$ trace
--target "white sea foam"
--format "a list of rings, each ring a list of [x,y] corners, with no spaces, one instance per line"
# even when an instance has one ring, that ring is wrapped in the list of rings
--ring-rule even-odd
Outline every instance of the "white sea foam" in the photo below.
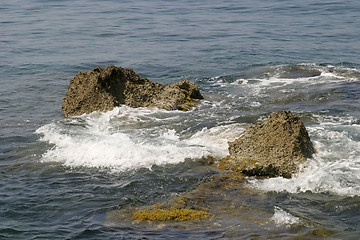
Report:
[[[280,99],[284,97],[284,93],[289,93],[296,96],[296,93],[304,93],[306,97],[306,88],[310,88],[312,87],[317,88],[327,86],[332,83],[337,84],[350,79],[344,78],[341,74],[334,72],[330,72],[327,67],[314,66],[304,66],[310,69],[318,70],[322,73],[318,76],[314,76],[293,78],[289,77],[281,77],[276,71],[272,70],[270,75],[261,76],[256,76],[247,79],[243,78],[227,81],[226,77],[220,76],[211,79],[211,86],[216,89],[216,94],[223,95],[224,99],[228,99],[228,103],[240,103],[253,108],[261,107],[264,103],[263,101],[267,102],[269,98],[272,99],[276,98]],[[284,66],[277,66],[279,69],[286,67]]]
[[[208,129],[209,128],[204,128],[200,131],[196,133],[187,140],[185,141],[189,144],[193,144],[201,146],[205,146],[207,150],[211,152],[213,157],[221,158],[225,157],[228,153],[228,141],[232,141],[236,139],[244,130],[244,126],[237,124],[230,124],[232,125],[227,125],[215,127]]]
[[[355,124],[349,124],[350,118],[339,118],[333,117],[331,122],[325,122],[321,123],[315,127],[308,127],[309,133],[314,142],[317,151],[313,159],[309,159],[309,165],[301,172],[290,179],[286,179],[281,177],[258,180],[253,179],[248,181],[250,186],[267,191],[274,191],[278,192],[285,191],[292,193],[296,193],[310,191],[316,193],[328,193],[346,196],[360,196],[360,138],[359,140],[360,130],[359,125]]]
[[[240,134],[242,128],[237,124],[209,128],[205,128],[187,137],[183,136],[171,127],[174,122],[178,123],[177,118],[181,117],[182,112],[171,112],[162,110],[136,109],[125,107],[121,107],[105,113],[95,113],[64,121],[48,124],[38,129],[35,133],[43,135],[40,140],[53,145],[42,155],[42,161],[47,162],[57,161],[71,167],[83,166],[88,167],[109,168],[116,171],[139,168],[143,167],[148,168],[154,165],[181,163],[186,159],[193,159],[210,156],[224,157],[227,153],[227,141],[233,139],[236,133]]]
[[[320,75],[316,76],[300,77],[290,78],[292,77],[282,77],[280,74],[286,72],[288,65],[279,65],[270,67],[270,69],[264,68],[264,74],[269,69],[269,73],[262,76],[246,79],[240,78],[232,82],[226,82],[221,75],[212,79],[212,85],[218,87],[226,88],[227,87],[233,87],[237,85],[242,87],[247,86],[251,86],[252,91],[258,91],[264,87],[269,88],[280,88],[294,84],[302,86],[307,85],[315,85],[323,83],[334,83],[338,82],[358,80],[359,79],[355,76],[359,76],[360,74],[358,69],[327,65],[328,66],[322,66],[314,64],[304,63],[298,65],[310,70],[315,70],[320,71]]]
[[[291,225],[298,224],[300,223],[300,219],[296,217],[285,211],[279,207],[275,206],[274,209],[274,214],[271,220],[273,220],[277,226],[282,226],[290,229]]]

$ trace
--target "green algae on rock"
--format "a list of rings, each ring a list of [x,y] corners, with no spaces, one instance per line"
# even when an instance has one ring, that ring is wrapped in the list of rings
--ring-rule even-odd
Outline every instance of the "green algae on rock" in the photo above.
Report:
[[[239,138],[232,142],[229,142],[229,155],[220,161],[219,167],[223,169],[229,169],[244,173],[248,175],[264,176],[268,176],[272,177],[279,176],[290,178],[293,174],[299,172],[299,164],[306,164],[306,159],[311,157],[314,150],[307,131],[299,116],[286,111],[282,111],[271,114],[268,119],[247,129]]]
[[[183,80],[166,86],[159,83],[152,82],[145,78],[140,77],[131,69],[125,69],[113,66],[108,66],[103,69],[98,67],[89,72],[81,72],[71,79],[68,91],[63,100],[62,107],[65,117],[72,117],[95,111],[107,111],[123,104],[134,108],[141,107],[159,108],[169,110],[190,110],[195,103],[197,99],[203,99],[203,97],[195,84],[187,80]]]

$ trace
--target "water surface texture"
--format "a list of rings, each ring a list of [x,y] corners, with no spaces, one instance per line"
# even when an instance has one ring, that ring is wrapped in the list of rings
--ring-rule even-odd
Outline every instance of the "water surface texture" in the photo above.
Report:
[[[33,0],[3,1],[0,9],[0,239],[295,239],[357,239],[360,234],[360,25],[360,2],[355,0],[343,1],[264,1],[260,0],[180,1],[151,0],[147,1],[81,0],[77,1]],[[306,169],[291,179],[276,178],[268,179],[247,178],[242,194],[232,193],[226,203],[211,203],[221,217],[190,223],[140,223],[110,219],[110,213],[167,201],[211,180],[215,170],[202,164],[200,160],[210,156],[218,160],[228,155],[227,142],[239,136],[246,127],[265,119],[271,112],[287,110],[300,115],[317,150]],[[191,112],[169,111],[121,106],[105,113],[94,113],[65,120],[61,108],[62,99],[66,94],[70,78],[80,72],[108,65],[114,65],[133,69],[142,76],[163,84],[169,84],[186,78],[197,84],[205,98]]]

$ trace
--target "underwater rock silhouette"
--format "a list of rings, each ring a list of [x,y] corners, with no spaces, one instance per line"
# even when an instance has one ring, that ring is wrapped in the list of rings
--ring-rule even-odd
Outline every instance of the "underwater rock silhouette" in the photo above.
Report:
[[[159,83],[152,82],[145,78],[140,77],[132,69],[128,69],[112,66],[108,66],[103,69],[98,67],[89,72],[81,72],[71,79],[68,91],[63,100],[62,107],[65,117],[72,117],[95,111],[106,111],[111,110],[115,107],[124,104],[131,107],[142,107],[159,108],[169,110],[189,110],[195,103],[196,99],[203,99],[203,97],[195,84],[187,80],[165,86]]]
[[[321,75],[321,71],[316,69],[308,69],[302,66],[288,66],[283,68],[283,73],[282,71],[279,75],[280,78],[303,78],[316,77]]]

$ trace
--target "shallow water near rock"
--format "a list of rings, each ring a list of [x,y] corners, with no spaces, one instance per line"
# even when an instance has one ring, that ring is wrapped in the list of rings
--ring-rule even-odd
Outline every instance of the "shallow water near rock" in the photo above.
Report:
[[[41,0],[29,2],[21,0],[5,2],[0,9],[0,56],[1,87],[0,92],[0,239],[228,239],[357,239],[360,234],[359,222],[360,210],[360,77],[358,15],[360,9],[357,1],[319,3],[311,0],[292,4],[281,2],[246,1],[241,3],[234,1],[201,2],[177,1],[125,1],[120,4],[115,1],[64,1],[58,2]],[[228,182],[218,179],[219,170],[206,164],[210,155],[216,162],[228,154],[228,141],[233,141],[250,125],[266,119],[270,113],[282,110],[290,111],[299,115],[305,124],[316,150],[307,167],[290,179],[248,177],[241,180]],[[185,79],[195,82],[205,98],[189,112],[171,111],[121,106],[104,113],[97,112],[68,119],[64,119],[61,103],[67,91],[69,80],[79,72],[112,65],[133,69],[144,78],[163,84],[169,84]],[[131,210],[169,201],[188,193],[208,207],[213,217],[206,220],[187,222],[136,222],[127,215]]]

